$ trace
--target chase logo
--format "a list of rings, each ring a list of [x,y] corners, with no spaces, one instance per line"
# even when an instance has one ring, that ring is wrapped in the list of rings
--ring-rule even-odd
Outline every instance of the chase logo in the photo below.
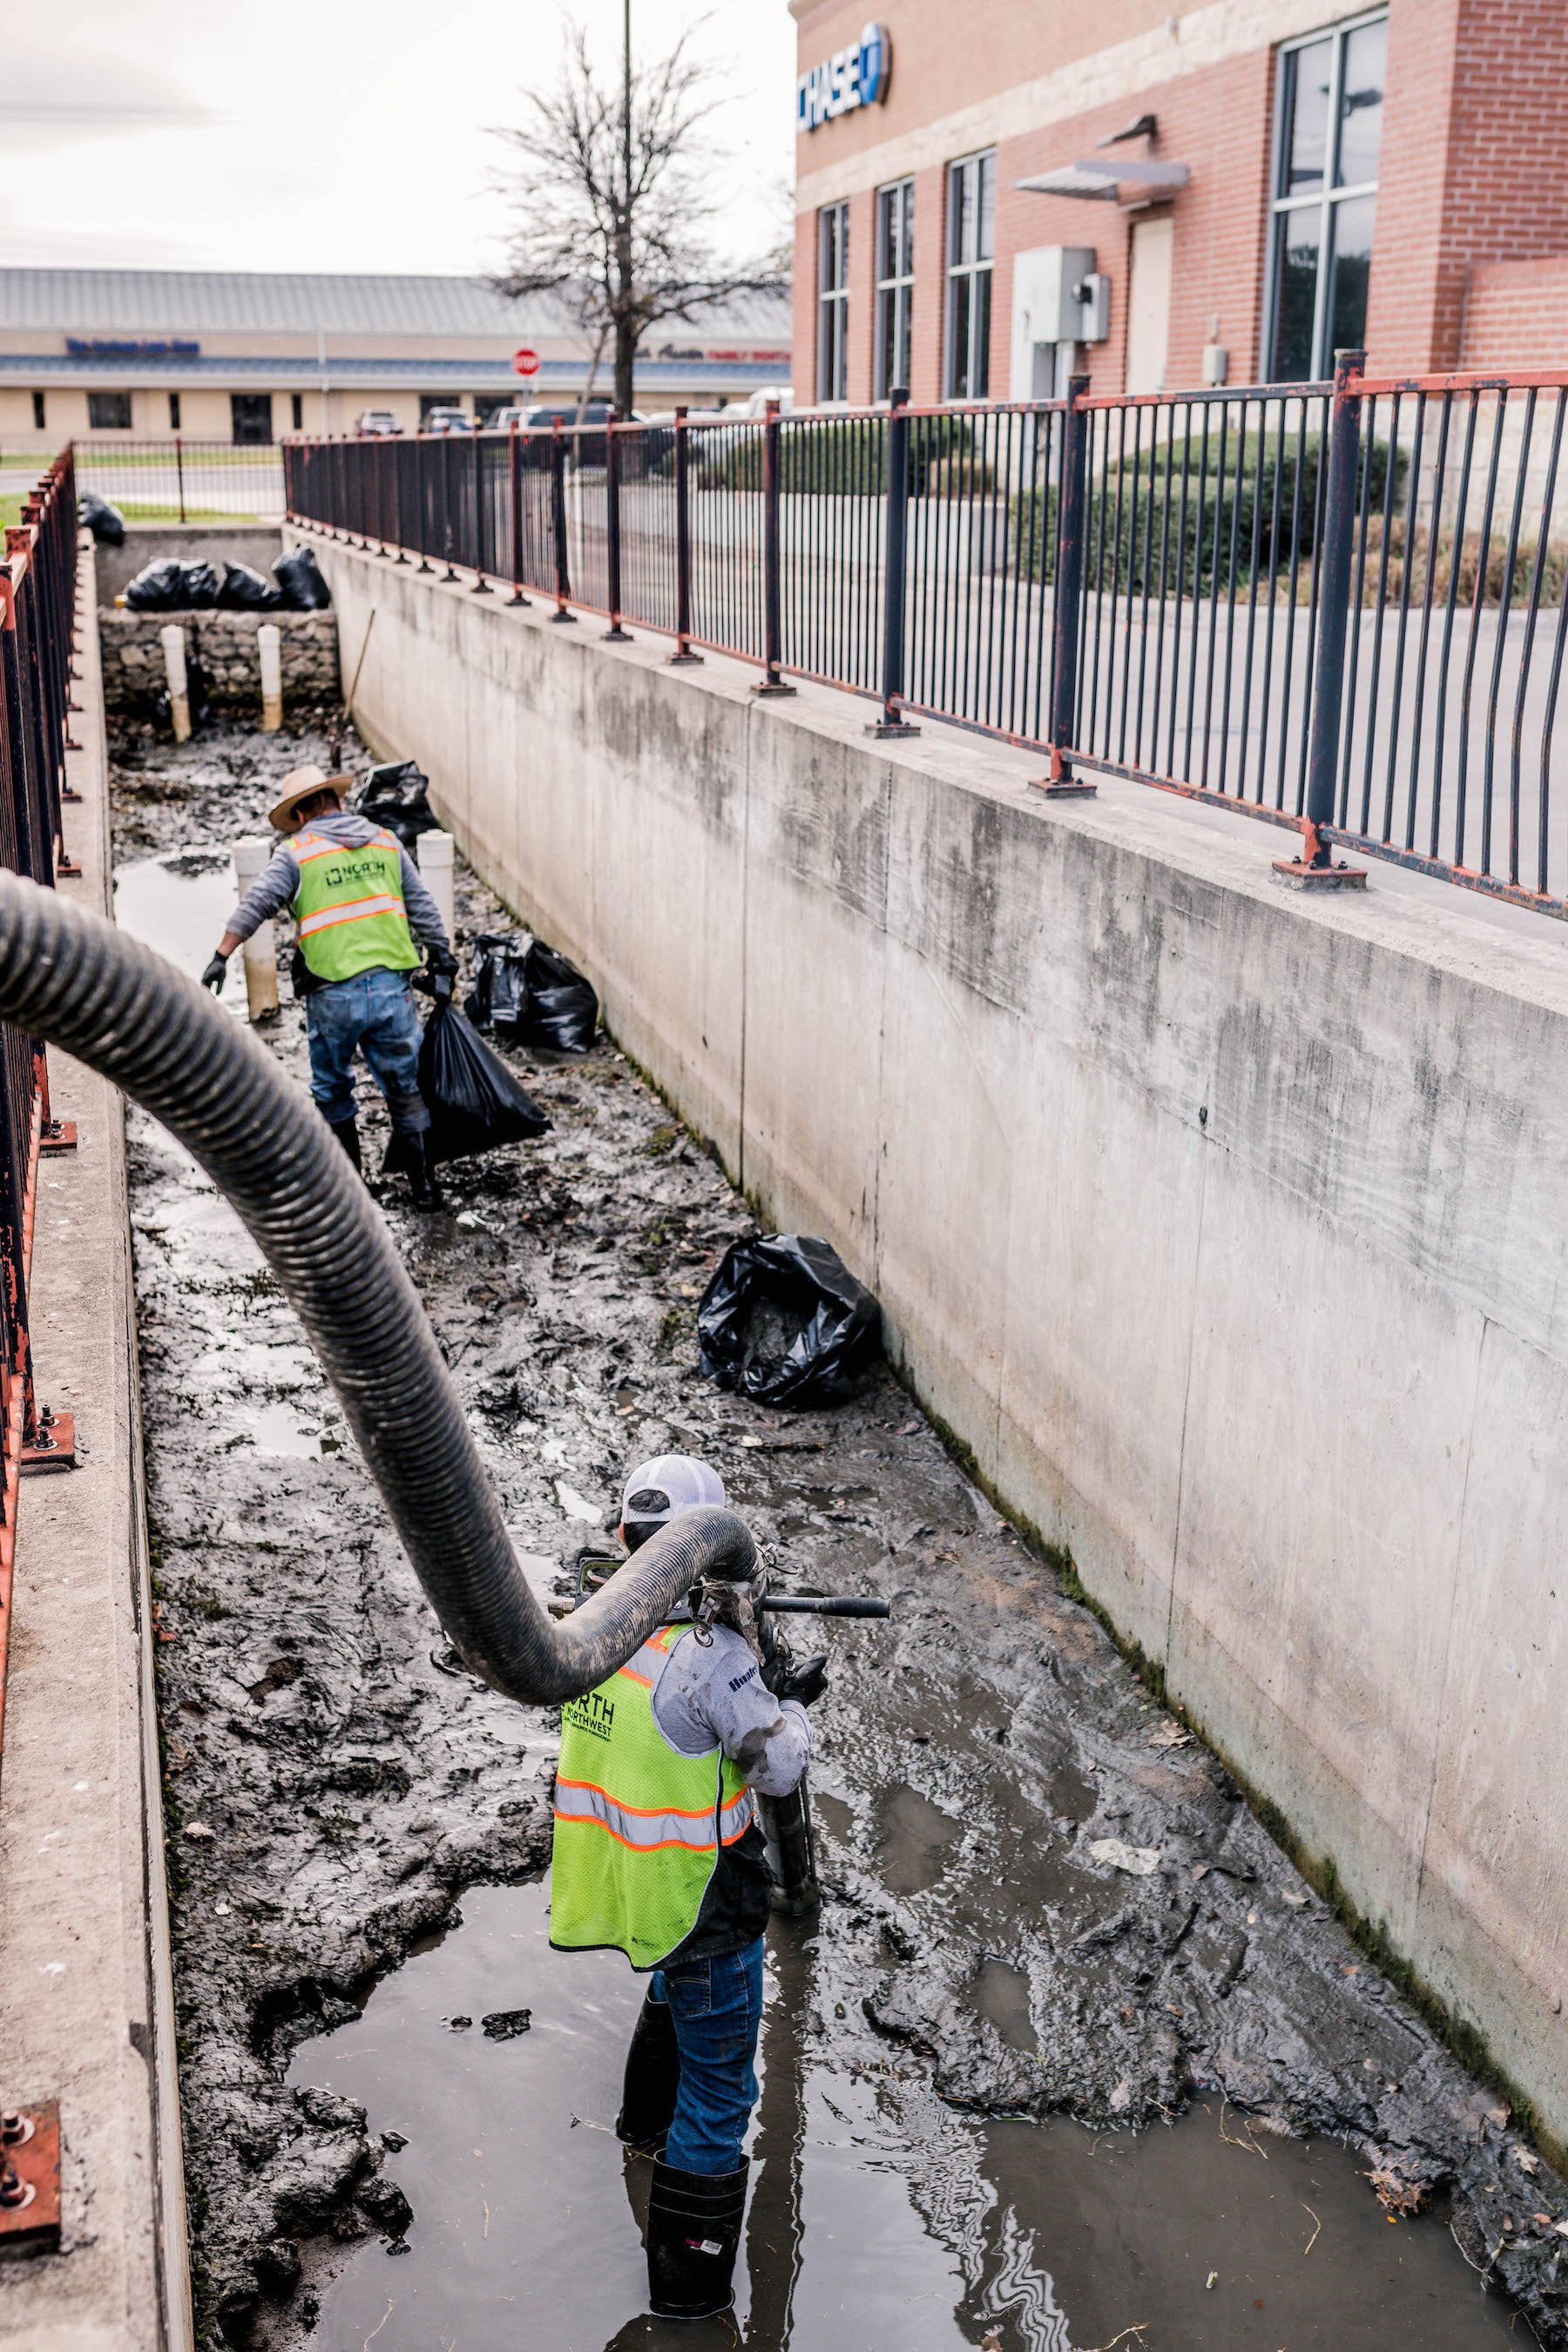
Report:
[[[818,67],[801,76],[797,82],[797,130],[807,133],[845,113],[870,104],[885,102],[889,86],[891,47],[887,26],[872,22],[866,26],[858,41],[845,47]]]

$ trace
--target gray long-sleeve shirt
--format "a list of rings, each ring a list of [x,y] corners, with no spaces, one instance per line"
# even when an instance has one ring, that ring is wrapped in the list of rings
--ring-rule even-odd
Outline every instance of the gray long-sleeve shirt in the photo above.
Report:
[[[810,1763],[812,1741],[805,1708],[797,1701],[777,1699],[763,1685],[757,1661],[742,1637],[730,1626],[716,1625],[710,1646],[689,1637],[679,1642],[656,1686],[652,1714],[658,1728],[679,1753],[689,1756],[707,1754],[717,1743],[741,1770],[748,1785],[760,1794],[782,1798],[795,1788]]]
[[[267,868],[235,908],[226,928],[242,941],[250,939],[260,925],[290,907],[300,888],[300,874],[292,842],[286,839]],[[450,946],[437,906],[406,847],[400,850],[401,884],[411,933],[421,945],[450,952]],[[307,829],[343,848],[356,848],[370,841],[380,829],[360,814],[342,810],[311,818]]]

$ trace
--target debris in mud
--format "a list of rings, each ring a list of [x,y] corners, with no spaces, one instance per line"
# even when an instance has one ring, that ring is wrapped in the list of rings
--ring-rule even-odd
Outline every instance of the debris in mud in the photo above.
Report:
[[[531,2029],[532,2013],[531,2009],[521,2008],[510,2011],[491,2012],[481,2019],[482,2031],[487,2037],[495,2041],[509,2041],[527,2032]]]
[[[1348,2145],[1408,2198],[1447,2199],[1466,2255],[1519,2298],[1543,2345],[1568,2346],[1568,2288],[1558,2284],[1568,2192],[1442,2047],[1309,1893],[1203,1747],[1167,1729],[1098,1624],[964,1480],[886,1367],[872,1367],[849,1402],[780,1429],[746,1400],[715,1391],[688,1359],[690,1305],[754,1222],[710,1160],[684,1142],[650,1150],[668,1114],[605,1040],[573,1065],[515,1065],[552,1123],[549,1135],[450,1168],[450,1216],[416,1219],[396,1179],[377,1189],[466,1404],[517,1545],[546,1580],[615,1494],[628,1459],[679,1446],[712,1454],[785,1586],[899,1597],[892,1627],[837,1627],[814,1780],[826,1900],[799,2046],[839,2081],[878,2084],[929,2157],[931,2211],[942,2216],[952,2116],[1142,2126],[1224,2098],[1232,2122]],[[412,2242],[401,2130],[368,2128],[364,2107],[285,2086],[290,2053],[322,2029],[355,2025],[374,1980],[453,1926],[466,1888],[535,1878],[547,1857],[553,1719],[502,1700],[464,1670],[433,1622],[278,1286],[199,1171],[165,1134],[132,1115],[132,1181],[146,1442],[163,1728],[181,1743],[166,1789],[186,2136],[202,2320],[216,2341],[296,2352],[353,2246]],[[121,855],[212,854],[261,824],[277,776],[326,744],[218,730],[177,751],[130,730],[119,747],[113,806]],[[497,2042],[531,2030],[532,2012],[453,1990],[466,2024]],[[495,930],[498,905],[459,868],[459,931]],[[268,1038],[287,1068],[303,1070],[301,1009],[286,1003]],[[545,2034],[512,2060],[468,2042],[488,2077],[538,2063]],[[260,1412],[279,1416],[266,1452],[255,1444]],[[364,1087],[366,1129],[386,1125]]]

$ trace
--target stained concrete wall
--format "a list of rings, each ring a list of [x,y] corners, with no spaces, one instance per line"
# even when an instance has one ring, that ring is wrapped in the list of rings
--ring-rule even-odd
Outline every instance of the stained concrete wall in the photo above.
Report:
[[[1500,2063],[1568,2141],[1564,1798],[1554,1763],[1568,1638],[1568,1578],[1555,1522],[1568,1469],[1568,973],[1556,928],[1479,920],[1458,893],[1380,874],[1364,900],[1303,900],[1270,887],[1271,835],[1123,787],[1096,803],[1043,804],[1023,757],[939,728],[897,751],[865,740],[866,705],[820,690],[760,704],[732,665],[672,672],[658,639],[611,649],[588,617],[568,628],[321,540],[349,648],[376,614],[355,714],[384,755],[416,755],[464,851],[501,896],[592,973],[611,1024],[778,1223],[826,1233],[884,1302],[891,1349],[1010,1507],[1071,1551],[1086,1587],[1165,1670],[1172,1692]]]
[[[48,1060],[52,1114],[77,1126],[78,1150],[40,1160],[29,1303],[33,1363],[40,1402],[73,1414],[80,1457],[76,1470],[24,1480],[19,1498],[0,1798],[0,2095],[7,2105],[58,2101],[62,2133],[62,2236],[59,2254],[0,2263],[0,2343],[16,2352],[188,2352],[193,2342],[157,1731],[122,1097],[106,1079],[52,1049]],[[112,892],[103,709],[93,619],[90,558],[83,557],[78,613],[81,648],[68,772],[82,800],[64,810],[65,843],[82,873],[58,885],[77,904],[107,915]]]

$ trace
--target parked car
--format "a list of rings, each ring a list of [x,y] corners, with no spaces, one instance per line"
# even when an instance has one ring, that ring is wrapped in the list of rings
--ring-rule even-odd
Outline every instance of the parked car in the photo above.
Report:
[[[399,437],[404,430],[401,421],[394,411],[383,409],[369,409],[361,414],[354,427],[358,437]]]
[[[443,405],[430,408],[422,418],[420,429],[423,434],[447,436],[469,433],[475,428],[472,418],[460,407]]]

